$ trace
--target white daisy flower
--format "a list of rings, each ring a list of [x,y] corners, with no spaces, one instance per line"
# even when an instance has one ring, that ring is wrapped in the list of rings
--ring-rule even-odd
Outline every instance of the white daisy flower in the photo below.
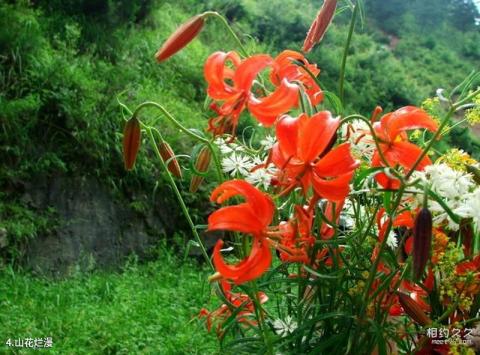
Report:
[[[267,150],[271,149],[276,142],[276,138],[274,136],[270,135],[269,135],[260,141],[260,143],[266,151]]]
[[[266,190],[270,185],[272,179],[275,172],[273,168],[269,167],[265,168],[260,168],[255,170],[248,175],[245,180],[251,184],[254,185],[259,186]]]
[[[219,148],[222,155],[226,155],[231,154],[238,151],[244,151],[243,147],[233,142],[227,142],[224,138],[220,137],[218,137],[215,141],[215,143],[218,147]]]
[[[470,206],[475,205],[470,192],[475,185],[470,175],[460,171],[457,171],[445,164],[435,164],[426,167],[424,171],[420,172],[415,172],[413,176],[414,179],[420,178],[424,183],[430,186],[431,190],[441,197],[446,204],[454,212],[463,217],[473,217],[474,210]],[[433,222],[435,226],[447,223],[449,229],[453,231],[458,230],[459,225],[452,220],[445,211],[443,207],[436,201],[429,201],[429,208],[433,215]],[[416,206],[422,206],[423,196],[420,192],[417,196]]]
[[[454,170],[445,164],[438,164],[425,167],[424,178],[431,182],[432,190],[444,198],[457,200],[462,199],[465,194],[474,186],[471,176],[462,172]]]
[[[231,176],[234,176],[238,174],[243,176],[247,176],[250,174],[249,170],[253,168],[253,164],[249,158],[249,157],[234,152],[229,156],[223,159],[221,163],[222,165],[222,170],[226,173],[230,173]]]
[[[476,230],[480,232],[480,188],[477,188],[475,191],[467,195],[466,196],[465,201],[461,206],[454,210],[454,212],[464,218],[472,218],[473,222],[476,226]]]
[[[291,316],[287,316],[284,320],[278,319],[273,322],[273,326],[277,334],[283,337],[285,337],[289,334],[294,332],[297,328],[298,326],[297,322],[293,320]]]
[[[394,231],[390,231],[390,232],[388,235],[386,243],[391,249],[396,249],[398,246],[398,242],[395,234]]]

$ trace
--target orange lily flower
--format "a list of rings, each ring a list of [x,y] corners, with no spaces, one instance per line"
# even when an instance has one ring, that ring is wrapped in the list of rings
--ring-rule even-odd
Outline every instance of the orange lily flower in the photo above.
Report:
[[[298,52],[290,50],[285,50],[278,55],[275,59],[275,65],[270,75],[270,79],[273,84],[279,87],[284,79],[286,79],[290,82],[299,83],[304,89],[309,98],[312,105],[317,105],[323,101],[324,96],[323,92],[316,82],[304,68],[294,63],[294,61],[303,62],[310,72],[316,76],[320,73],[320,71],[315,64],[310,64],[302,54]]]
[[[276,133],[278,141],[272,148],[272,161],[281,171],[283,183],[288,185],[287,191],[300,184],[303,188],[305,194],[311,185],[317,195],[332,201],[343,201],[350,191],[349,184],[354,174],[354,170],[359,164],[351,155],[349,143],[345,143],[329,150],[340,122],[339,118],[333,118],[330,112],[324,111],[316,114],[310,118],[304,114],[296,118],[285,115],[279,121],[276,126]]]
[[[280,239],[279,243],[272,243],[280,253],[280,259],[285,262],[302,262],[300,263],[309,264],[310,260],[308,253],[315,241],[315,237],[311,233],[311,227],[313,220],[313,214],[301,206],[295,205],[295,216],[287,222],[282,222],[278,227],[278,232],[270,232],[271,239],[275,239],[272,236],[276,234],[280,235]]]
[[[214,323],[216,323],[215,329],[218,337],[222,337],[224,333],[223,326],[224,322],[230,318],[235,311],[236,315],[236,321],[247,326],[256,326],[257,322],[251,318],[254,316],[254,306],[253,302],[248,295],[241,293],[235,293],[231,291],[231,284],[223,280],[221,284],[224,294],[230,305],[224,304],[214,311],[210,312],[206,309],[202,308],[199,315],[199,319],[205,317],[208,331],[210,331]],[[258,292],[257,294],[260,304],[262,304],[268,301],[268,296],[263,292]]]
[[[455,271],[456,275],[463,276],[471,275],[470,277],[466,277],[464,281],[460,281],[456,283],[457,292],[465,294],[473,298],[477,294],[480,292],[480,255],[478,255],[470,261],[465,261],[457,265]]]
[[[214,248],[213,257],[213,262],[217,270],[223,278],[230,280],[237,284],[240,284],[258,278],[267,270],[271,263],[272,256],[269,248],[269,244],[266,238],[267,228],[272,221],[274,213],[274,204],[270,197],[243,180],[232,180],[223,183],[212,192],[211,201],[221,203],[235,196],[241,196],[245,198],[245,202],[237,205],[224,207],[212,213],[208,219],[208,230],[224,230],[235,231],[253,235],[252,248],[249,256],[236,265],[228,265],[224,260],[220,252],[223,245],[223,241],[219,240]]]
[[[414,164],[422,152],[421,148],[409,142],[405,131],[409,130],[423,128],[433,131],[438,130],[438,125],[426,112],[419,108],[411,106],[406,106],[383,116],[380,121],[374,123],[374,128],[377,136],[380,140],[380,149],[388,165],[392,167],[399,165],[408,170],[412,169]],[[385,173],[378,173],[375,177],[378,183],[386,188],[395,189],[399,189],[400,183],[398,179],[389,178]],[[375,151],[372,160],[372,167],[386,166],[381,159],[379,152]],[[426,166],[431,165],[431,161],[426,155],[417,166],[415,170],[423,170]]]
[[[274,92],[264,97],[257,97],[250,91],[255,79],[261,71],[273,65],[274,61],[269,55],[261,54],[252,56],[242,61],[236,52],[215,52],[207,59],[204,70],[205,78],[208,84],[207,92],[211,98],[223,102],[219,107],[216,103],[211,107],[218,113],[218,117],[211,119],[209,123],[209,130],[216,135],[227,133],[234,134],[240,114],[247,107],[251,114],[261,123],[265,126],[271,126],[278,116],[288,111],[297,104],[299,87],[284,78]]]

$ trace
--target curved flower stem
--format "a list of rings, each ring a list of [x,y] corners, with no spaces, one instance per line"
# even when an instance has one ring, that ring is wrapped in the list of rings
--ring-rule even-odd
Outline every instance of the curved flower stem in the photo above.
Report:
[[[239,38],[233,30],[232,28],[226,19],[221,15],[217,12],[213,11],[208,11],[204,13],[203,14],[203,15],[208,16],[212,16],[219,19],[221,23],[225,26],[229,33],[238,45],[241,52],[243,56],[248,57],[249,55],[246,49]]]
[[[440,125],[434,135],[417,159],[410,170],[408,172],[405,177],[405,180],[408,180],[414,172],[419,164],[428,153],[428,152],[432,147],[435,142],[440,136],[444,127],[445,127],[451,117],[455,111],[455,105],[453,105],[448,112],[442,121]]]
[[[175,125],[179,129],[184,133],[193,138],[203,143],[208,144],[209,140],[194,133],[184,126],[178,121],[161,105],[155,102],[147,101],[137,106],[133,113],[133,116],[137,116],[140,111],[144,108],[149,107],[153,107],[159,109],[169,121]]]
[[[390,212],[387,227],[385,232],[385,236],[388,236],[393,226],[393,218],[401,203],[402,198],[407,186],[405,183],[415,170],[418,165],[428,152],[437,138],[439,137],[442,130],[455,110],[455,105],[453,105],[442,121],[433,138],[429,142],[415,162],[412,167],[403,180],[397,194],[396,199]],[[363,303],[360,312],[359,317],[360,321],[364,318],[366,309],[369,301],[369,292],[376,274],[379,263],[388,238],[385,237],[379,247],[377,256],[370,270],[363,297]],[[353,341],[356,341],[355,336]]]
[[[476,96],[480,94],[480,89],[477,89],[463,99],[459,101],[452,105],[452,108],[455,110],[462,106],[463,104],[468,102],[471,99]]]
[[[251,282],[253,292],[252,299],[255,305],[254,309],[256,317],[258,322],[259,328],[266,346],[268,350],[267,353],[273,355],[273,349],[271,344],[270,339],[266,330],[264,319],[262,306],[258,294],[258,290],[256,281],[255,280]]]
[[[339,83],[339,97],[343,106],[344,102],[344,85],[345,75],[346,63],[348,55],[348,51],[350,46],[355,24],[359,5],[355,3],[352,15],[348,34],[344,49],[341,65]]]
[[[216,167],[218,178],[220,182],[224,181],[223,173],[221,169],[221,165],[220,160],[216,152],[212,143],[209,139],[203,137],[193,132],[184,126],[177,120],[161,105],[155,102],[148,101],[138,105],[131,116],[137,116],[140,111],[144,108],[149,107],[153,107],[161,111],[164,116],[181,131],[190,137],[198,141],[207,145],[212,154],[214,162]]]
[[[341,125],[350,120],[356,119],[360,120],[364,122],[368,125],[371,135],[374,140],[376,148],[383,163],[388,167],[389,165],[384,155],[380,146],[381,141],[380,140],[377,136],[373,127],[369,119],[359,114],[354,114],[347,116],[342,119],[340,125]]]
[[[151,143],[153,149],[164,170],[167,174],[169,183],[173,189],[176,196],[181,207],[183,213],[200,248],[203,256],[213,271],[214,267],[211,261],[195,226],[191,218],[187,208],[179,190],[173,178],[161,156],[155,138],[153,134],[153,128],[147,126],[146,130],[149,136]]]

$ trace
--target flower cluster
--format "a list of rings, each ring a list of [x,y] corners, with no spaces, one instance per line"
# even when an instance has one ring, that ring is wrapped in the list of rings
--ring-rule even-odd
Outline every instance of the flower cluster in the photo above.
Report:
[[[300,52],[285,50],[276,56],[265,54],[249,55],[240,43],[241,51],[215,52],[206,59],[204,73],[211,116],[203,135],[185,128],[170,115],[165,116],[185,133],[200,142],[190,181],[190,191],[195,192],[203,181],[210,178],[208,172],[212,161],[216,166],[218,183],[211,193],[209,201],[218,206],[208,217],[207,231],[222,231],[223,239],[216,241],[211,260],[174,180],[183,178],[181,168],[168,142],[156,142],[154,129],[138,120],[138,107],[125,126],[123,145],[126,169],[133,169],[143,130],[147,131],[199,246],[214,272],[210,279],[223,303],[215,311],[201,310],[200,316],[223,340],[228,331],[238,330],[233,342],[257,344],[256,353],[273,353],[272,340],[281,348],[307,354],[335,349],[337,339],[346,339],[341,349],[347,353],[364,345],[358,353],[396,352],[399,347],[406,353],[428,353],[433,346],[424,329],[432,323],[455,329],[476,319],[480,306],[480,165],[464,151],[453,149],[442,155],[432,149],[444,133],[453,113],[466,108],[469,121],[475,121],[479,90],[462,96],[454,103],[454,89],[448,98],[426,100],[422,108],[407,106],[385,113],[378,105],[368,118],[359,114],[345,115],[342,75],[339,96],[322,89],[319,79],[320,69]],[[203,29],[206,19],[220,14],[207,12],[191,19],[177,30],[155,55],[158,61],[163,61],[185,46]],[[304,42],[304,52],[310,51],[322,38],[335,13],[337,1],[326,0],[314,21]],[[239,130],[248,116],[256,122],[249,135]],[[264,305],[268,298],[266,291],[277,307]],[[451,106],[447,114],[439,106],[446,103]],[[166,110],[156,103],[144,103],[161,109],[165,115]]]

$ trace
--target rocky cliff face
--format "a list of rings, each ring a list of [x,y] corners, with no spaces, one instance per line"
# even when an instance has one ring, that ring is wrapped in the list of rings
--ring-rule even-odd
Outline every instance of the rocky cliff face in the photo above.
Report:
[[[58,216],[58,225],[54,227],[54,232],[48,235],[40,236],[29,242],[24,263],[27,268],[42,274],[59,275],[68,274],[75,268],[87,270],[93,267],[110,268],[120,265],[127,256],[133,253],[142,256],[152,247],[175,226],[176,212],[159,208],[151,208],[149,214],[144,215],[133,210],[116,198],[95,178],[57,177],[33,182],[28,185],[23,199],[35,209],[53,208]]]

